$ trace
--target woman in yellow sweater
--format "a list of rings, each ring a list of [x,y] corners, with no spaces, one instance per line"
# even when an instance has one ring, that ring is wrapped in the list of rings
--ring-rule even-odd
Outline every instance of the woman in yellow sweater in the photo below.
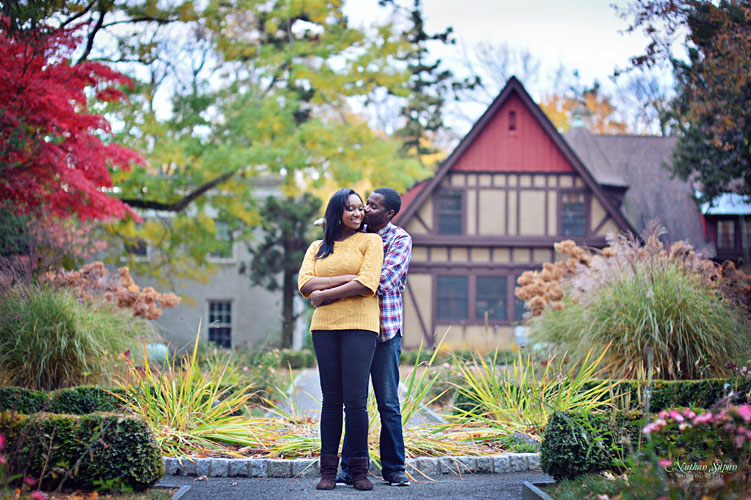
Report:
[[[323,396],[320,427],[321,441],[320,481],[316,489],[333,489],[339,460],[338,453],[342,429],[342,406],[346,413],[346,431],[350,448],[350,468],[355,489],[369,490],[374,487],[367,477],[368,468],[367,435],[368,430],[367,397],[370,369],[380,325],[378,297],[374,296],[379,284],[383,257],[383,241],[377,234],[360,231],[364,215],[364,207],[361,197],[352,189],[341,189],[331,196],[325,214],[324,239],[312,243],[307,251],[299,273],[298,286],[302,295],[310,298],[316,309],[312,319],[311,328]]]

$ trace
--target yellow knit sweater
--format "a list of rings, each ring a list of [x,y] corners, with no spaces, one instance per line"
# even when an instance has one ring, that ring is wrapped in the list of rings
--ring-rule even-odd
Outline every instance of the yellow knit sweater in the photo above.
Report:
[[[329,304],[316,308],[311,323],[311,330],[341,330],[356,329],[372,331],[378,333],[380,326],[380,314],[378,298],[374,296],[379,284],[383,258],[383,241],[379,235],[372,233],[356,233],[343,241],[334,243],[334,252],[324,259],[316,260],[315,256],[322,242],[321,240],[313,242],[308,248],[299,273],[298,290],[314,277],[329,277],[350,274],[357,275],[357,280],[371,290],[365,294],[341,299]],[[307,298],[310,294],[302,294]]]

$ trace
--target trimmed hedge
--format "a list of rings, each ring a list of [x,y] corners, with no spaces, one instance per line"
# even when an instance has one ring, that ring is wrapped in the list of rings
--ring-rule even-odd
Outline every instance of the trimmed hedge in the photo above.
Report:
[[[18,387],[6,387],[0,386],[0,411],[15,411],[24,414],[31,414],[43,411],[49,404],[48,393],[41,391]]]
[[[159,480],[164,473],[160,450],[146,422],[138,417],[104,413],[80,416],[45,414],[26,416],[11,412],[1,412],[0,417],[0,433],[8,439],[6,446],[9,474],[20,474],[40,480],[45,489],[55,488],[62,484],[67,488],[93,489],[100,488],[116,490],[127,489],[142,490]],[[44,469],[44,478],[40,477]]]
[[[735,403],[745,401],[745,395],[751,392],[751,378],[731,378],[727,379],[679,380],[652,380],[649,411],[654,412],[679,407],[687,407],[710,408],[728,394],[730,389],[742,393],[730,402]],[[638,407],[639,393],[643,399],[645,382],[634,380],[627,380],[617,383],[617,392],[623,394],[630,394],[630,410],[643,410]],[[465,394],[458,392],[454,405],[457,409],[466,410],[480,411],[480,405]],[[586,391],[599,385],[603,380],[595,379],[583,385],[582,390]]]
[[[726,379],[678,380],[652,380],[649,411],[654,412],[677,407],[689,407],[710,408],[732,391],[743,393],[731,402],[745,401],[744,394],[751,392],[751,378],[730,378]],[[631,403],[631,409],[638,410],[639,393],[644,398],[645,382],[634,380],[626,380],[618,384],[619,393],[630,393]],[[584,386],[585,390],[597,385],[602,381],[594,380]]]
[[[559,481],[563,479],[572,479],[581,475],[618,467],[623,465],[622,460],[632,451],[637,449],[641,430],[645,424],[643,416],[640,412],[620,412],[616,415],[601,413],[590,413],[582,411],[555,412],[547,424],[542,441],[540,462],[542,470]]]
[[[24,414],[32,414],[42,412],[61,414],[83,415],[95,412],[112,412],[119,411],[123,405],[121,401],[110,392],[123,394],[122,389],[109,389],[97,386],[77,386],[69,388],[48,392],[18,387],[0,387],[0,411],[14,411]]]

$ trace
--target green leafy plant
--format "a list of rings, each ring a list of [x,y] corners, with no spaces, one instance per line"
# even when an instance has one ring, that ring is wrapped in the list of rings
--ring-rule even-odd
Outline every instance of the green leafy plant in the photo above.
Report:
[[[112,392],[122,400],[129,411],[144,417],[155,434],[160,447],[166,455],[185,456],[211,449],[228,450],[228,446],[256,447],[265,448],[265,421],[241,415],[245,407],[253,395],[253,386],[249,384],[244,386],[227,385],[225,377],[230,362],[213,364],[208,370],[202,370],[198,362],[198,334],[192,354],[177,363],[173,357],[160,370],[151,366],[146,355],[143,367],[137,367],[130,363],[127,376],[115,382],[124,393]]]
[[[456,388],[466,402],[464,406],[456,408],[455,414],[450,418],[459,423],[472,423],[488,428],[497,430],[506,435],[518,432],[540,438],[550,416],[554,412],[577,409],[590,410],[609,408],[613,404],[612,389],[614,381],[602,380],[595,384],[591,382],[603,372],[599,366],[607,350],[593,359],[591,349],[582,362],[565,369],[564,360],[549,359],[541,373],[537,373],[531,355],[523,356],[520,352],[517,360],[507,369],[497,370],[494,363],[487,363],[484,359],[476,357],[470,362],[456,361],[464,382]]]
[[[132,311],[122,310],[113,305],[100,303],[89,304],[78,298],[69,290],[36,284],[27,285],[17,284],[5,290],[0,300],[0,383],[38,389],[48,390],[100,381],[118,372],[122,366],[120,359],[122,353],[138,344],[139,339],[149,338],[154,333],[145,319],[134,317]]]

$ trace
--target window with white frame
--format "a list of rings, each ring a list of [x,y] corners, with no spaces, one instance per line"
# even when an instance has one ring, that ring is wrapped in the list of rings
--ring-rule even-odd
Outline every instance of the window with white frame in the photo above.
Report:
[[[231,301],[209,301],[209,317],[208,336],[210,342],[214,342],[218,347],[231,348],[232,318],[232,305]]]
[[[147,242],[143,239],[137,238],[124,243],[124,247],[127,253],[131,256],[137,259],[144,259],[144,260],[149,258],[149,247]]]

